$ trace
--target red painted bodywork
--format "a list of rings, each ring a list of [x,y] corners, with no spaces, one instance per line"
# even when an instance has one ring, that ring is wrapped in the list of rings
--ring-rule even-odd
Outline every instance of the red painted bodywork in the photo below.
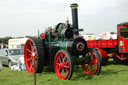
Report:
[[[46,35],[45,37],[45,33],[39,35],[42,37],[40,38],[45,39]]]
[[[115,48],[117,44],[117,40],[113,39],[108,39],[110,40],[87,40],[88,49],[89,48]]]
[[[102,58],[108,58],[109,57],[107,51],[103,49],[105,48],[112,49],[112,48],[116,48],[117,44],[117,40],[113,39],[108,39],[110,40],[87,40],[88,49],[89,48],[96,48],[99,52]]]
[[[117,28],[118,32],[118,38],[119,46],[118,44],[119,48],[119,52],[122,53],[128,53],[128,38],[123,38],[125,37],[121,36],[121,31],[120,33],[121,28],[127,29],[128,31],[128,24],[124,24],[122,25],[122,24],[117,26],[119,27]]]
[[[113,39],[101,40],[87,40],[88,49],[89,48],[94,48],[98,50],[102,58],[108,58],[111,56],[108,56],[108,53],[112,53],[112,56],[115,57],[119,58],[120,60],[124,60],[128,59],[127,57],[128,55],[128,22],[126,23],[124,23],[118,24],[117,29],[118,33],[117,35],[117,39]],[[125,33],[123,34],[121,36],[121,33]]]

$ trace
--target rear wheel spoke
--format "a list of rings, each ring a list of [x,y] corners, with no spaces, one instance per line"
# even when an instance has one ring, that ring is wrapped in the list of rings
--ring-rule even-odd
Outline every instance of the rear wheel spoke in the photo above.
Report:
[[[61,53],[60,58],[62,58],[62,62],[63,60],[63,55]]]
[[[36,52],[33,50],[35,49],[32,45],[31,50],[32,48],[32,52]]]
[[[31,63],[30,70],[32,70],[33,65]]]
[[[66,67],[66,72],[68,72],[68,69]]]
[[[61,59],[59,57],[59,63],[61,63]]]
[[[27,50],[28,52],[32,54],[32,50],[31,52],[28,48]]]
[[[57,63],[58,68],[60,68],[60,63]]]
[[[35,56],[35,60],[37,60],[37,56]]]
[[[28,43],[30,44],[32,52],[33,52],[33,48],[32,50],[33,46],[32,42]]]
[[[32,60],[31,61],[33,60],[30,58],[26,60],[28,61]]]
[[[63,60],[64,63],[66,57],[64,57]]]

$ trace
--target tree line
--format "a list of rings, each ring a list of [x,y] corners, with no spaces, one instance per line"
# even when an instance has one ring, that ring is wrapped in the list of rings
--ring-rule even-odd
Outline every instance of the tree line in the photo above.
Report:
[[[11,37],[3,37],[5,38],[0,38],[0,43],[7,44],[8,44],[8,40],[13,38]]]

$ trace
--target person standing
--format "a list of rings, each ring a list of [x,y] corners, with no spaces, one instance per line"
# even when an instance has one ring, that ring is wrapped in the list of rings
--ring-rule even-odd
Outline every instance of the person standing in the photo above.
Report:
[[[1,71],[3,67],[0,59],[0,71]]]

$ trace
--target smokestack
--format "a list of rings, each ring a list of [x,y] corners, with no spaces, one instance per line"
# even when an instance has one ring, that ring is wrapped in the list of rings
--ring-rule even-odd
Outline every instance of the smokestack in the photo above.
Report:
[[[74,4],[70,4],[72,5],[70,6],[72,11],[72,18],[73,28],[74,36],[75,36],[79,35],[79,31],[78,28],[79,30],[78,23],[78,15],[77,11],[78,5],[76,3],[72,3]]]

